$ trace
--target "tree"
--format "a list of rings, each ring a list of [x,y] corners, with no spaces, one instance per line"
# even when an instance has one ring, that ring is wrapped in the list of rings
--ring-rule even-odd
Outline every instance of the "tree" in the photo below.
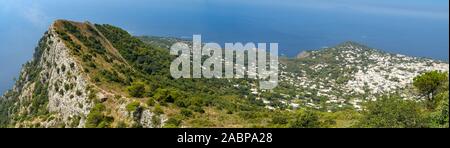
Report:
[[[363,116],[357,124],[356,127],[375,128],[413,128],[424,127],[423,119],[421,115],[421,110],[420,112],[419,104],[413,101],[405,100],[397,96],[385,96],[380,99],[376,101],[372,101],[367,103],[362,114]]]
[[[145,84],[142,82],[133,82],[135,83],[131,83],[133,84],[127,88],[129,95],[133,97],[139,98],[143,97],[143,96],[145,92]]]
[[[448,77],[446,73],[442,73],[438,71],[432,71],[423,74],[414,78],[413,84],[418,90],[422,95],[427,97],[428,101],[433,102],[435,96],[438,92],[440,88],[442,88],[446,81],[448,81]]]
[[[313,111],[308,110],[300,112],[300,115],[292,122],[290,127],[293,128],[319,128],[320,126],[319,116]]]

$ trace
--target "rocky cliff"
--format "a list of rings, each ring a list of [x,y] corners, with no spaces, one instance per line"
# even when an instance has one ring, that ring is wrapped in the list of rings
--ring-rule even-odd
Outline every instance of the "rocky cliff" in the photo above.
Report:
[[[90,64],[98,64],[103,61],[94,58],[88,59],[81,54],[82,50],[88,52],[99,49],[108,50],[101,54],[117,58],[116,62],[126,65],[126,62],[103,35],[97,29],[94,25],[88,22],[84,23],[80,23],[62,20],[58,20],[52,24],[39,42],[32,60],[28,62],[24,65],[19,78],[11,91],[7,92],[2,100],[8,104],[2,106],[2,110],[7,110],[8,116],[8,126],[21,127],[86,127],[86,120],[103,120],[107,117],[108,126],[132,126],[136,124],[143,127],[155,127],[150,123],[154,115],[146,110],[142,110],[143,114],[136,118],[133,114],[134,111],[127,111],[125,106],[131,101],[112,90],[105,89],[96,85],[86,62]],[[108,108],[99,111],[99,115],[89,114],[101,104],[109,104],[104,106]],[[96,49],[91,48],[85,38],[97,41]],[[97,127],[102,121],[91,121],[90,126]],[[110,66],[106,61],[103,66]]]

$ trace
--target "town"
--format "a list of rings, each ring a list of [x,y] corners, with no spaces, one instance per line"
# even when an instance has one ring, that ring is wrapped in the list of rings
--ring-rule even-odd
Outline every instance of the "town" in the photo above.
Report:
[[[223,48],[217,43],[205,43],[202,48],[201,35],[193,35],[192,49],[190,49],[189,45],[183,42],[175,43],[170,49],[171,55],[178,55],[179,57],[174,60],[170,67],[171,76],[176,79],[181,78],[244,78],[246,75],[249,78],[262,80],[269,79],[268,81],[262,81],[260,84],[260,89],[274,89],[278,84],[278,43],[270,43],[270,51],[267,53],[266,43],[258,43],[258,47],[253,43],[248,43],[244,45],[241,43],[226,43],[225,48]],[[191,74],[191,67],[192,69],[192,77]]]

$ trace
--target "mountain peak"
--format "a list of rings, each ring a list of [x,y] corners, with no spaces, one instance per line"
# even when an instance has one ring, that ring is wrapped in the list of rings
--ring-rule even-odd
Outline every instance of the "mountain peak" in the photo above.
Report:
[[[86,127],[85,122],[92,108],[99,100],[104,101],[115,96],[124,96],[121,88],[129,84],[130,76],[134,71],[115,47],[122,47],[117,45],[113,39],[121,39],[129,36],[132,40],[131,35],[122,32],[118,33],[113,28],[106,25],[95,25],[88,22],[77,22],[65,20],[56,20],[40,40],[35,52],[33,59],[25,64],[13,90],[7,94],[7,100],[16,101],[25,99],[34,100],[40,100],[40,103],[26,104],[23,106],[31,106],[29,110],[24,110],[32,120],[38,120],[41,112],[55,113],[53,118],[58,120],[52,122],[40,121],[43,127],[55,127],[54,123],[57,122],[66,126],[71,123],[70,127]],[[31,126],[26,122],[16,123],[16,126]],[[107,107],[116,109],[118,102],[109,102],[109,104],[116,104]],[[125,41],[120,41],[120,45],[129,43]]]
[[[52,24],[50,28],[53,29],[58,30],[62,29],[67,25],[65,24],[70,24],[72,25],[79,26],[83,24],[81,22],[69,21],[71,20],[57,19],[59,20],[55,20]]]
[[[360,48],[358,49],[368,49],[369,47],[365,45],[361,44],[357,42],[351,41],[347,41],[342,43],[337,45],[336,48],[345,48],[356,49]]]
[[[91,25],[93,24],[88,21],[81,22],[69,20],[62,19],[58,19],[54,21],[53,21],[52,25],[64,24],[69,23],[76,25],[80,25],[85,24]]]
[[[367,51],[376,51],[381,53],[382,51],[377,50],[369,47],[365,45],[361,44],[357,42],[352,41],[348,41],[341,43],[333,47],[320,49],[318,50],[303,51],[297,55],[297,58],[301,59],[302,58],[310,57],[312,52],[325,53],[334,53],[336,57],[339,54],[341,54],[341,52],[334,52],[334,50],[339,51],[350,51],[361,54]]]

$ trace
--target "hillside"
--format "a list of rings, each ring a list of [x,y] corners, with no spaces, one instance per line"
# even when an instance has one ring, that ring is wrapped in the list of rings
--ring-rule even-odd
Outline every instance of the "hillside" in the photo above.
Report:
[[[5,94],[2,104],[2,123],[9,126],[22,127],[160,127],[164,125],[164,121],[168,120],[167,116],[174,116],[180,112],[180,105],[188,114],[192,114],[192,110],[203,113],[212,104],[217,107],[225,107],[236,108],[242,106],[253,106],[245,100],[237,100],[243,97],[239,91],[228,85],[229,81],[217,80],[173,80],[168,73],[168,66],[174,57],[170,56],[168,50],[155,46],[151,46],[132,36],[122,29],[109,25],[92,24],[88,22],[83,23],[61,20],[57,20],[49,29],[40,41],[32,60],[25,64],[18,80],[13,89]],[[134,85],[145,85],[139,95],[129,95],[127,90]],[[172,118],[177,127],[180,121]],[[227,101],[222,101],[220,97],[227,97]],[[236,104],[231,104],[232,100],[236,100]],[[211,109],[213,113],[219,109]],[[241,105],[237,102],[247,102]],[[178,105],[174,105],[176,99]]]
[[[173,79],[169,72],[170,64],[175,57],[170,55],[168,49],[173,43],[184,40],[173,38],[147,37],[134,37],[124,30],[111,25],[105,25],[59,20],[52,24],[39,42],[32,60],[23,65],[20,75],[13,88],[0,98],[0,127],[73,127],[104,128],[137,127],[149,128],[154,127],[354,127],[360,119],[364,118],[364,103],[379,99],[389,94],[395,94],[406,100],[416,100],[420,102],[425,99],[412,87],[413,79],[423,73],[436,70],[441,71],[448,75],[449,65],[440,61],[388,53],[351,42],[347,42],[331,48],[303,52],[296,58],[280,58],[280,84],[276,89],[269,91],[259,90],[255,79]],[[448,87],[443,89],[448,95]]]
[[[449,68],[448,63],[436,60],[421,58],[389,53],[352,42],[345,42],[335,47],[303,52],[298,55],[296,59],[285,59],[280,62],[283,64],[283,72],[281,76],[285,87],[290,90],[296,90],[289,95],[293,99],[308,100],[308,105],[313,107],[320,108],[325,102],[327,108],[333,110],[337,107],[341,108],[349,104],[357,109],[361,109],[360,103],[368,99],[375,99],[387,93],[399,93],[404,97],[411,99],[418,99],[414,93],[410,89],[414,78],[422,73],[435,70],[448,72]]]

